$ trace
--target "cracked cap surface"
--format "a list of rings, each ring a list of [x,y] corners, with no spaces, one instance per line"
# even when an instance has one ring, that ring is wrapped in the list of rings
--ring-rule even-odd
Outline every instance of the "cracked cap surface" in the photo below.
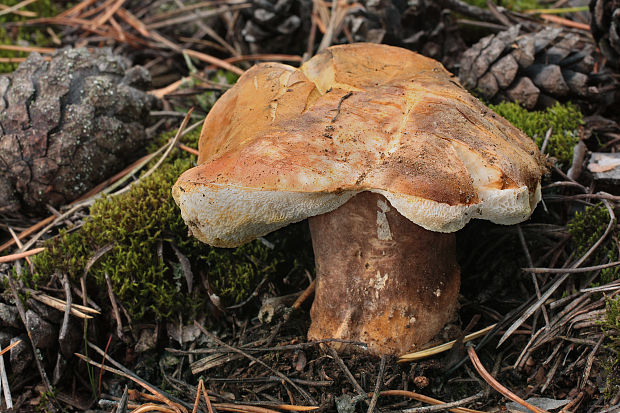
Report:
[[[185,172],[173,187],[173,195],[193,235],[214,246],[233,247],[297,221],[334,210],[358,193],[365,191],[380,193],[405,217],[430,231],[450,232],[460,229],[473,217],[504,224],[513,224],[527,219],[540,198],[540,178],[544,170],[544,159],[531,139],[469,94],[440,63],[405,49],[382,45],[360,43],[332,47],[315,56],[298,69],[278,63],[264,63],[252,67],[218,101],[206,117],[200,140],[198,166]]]

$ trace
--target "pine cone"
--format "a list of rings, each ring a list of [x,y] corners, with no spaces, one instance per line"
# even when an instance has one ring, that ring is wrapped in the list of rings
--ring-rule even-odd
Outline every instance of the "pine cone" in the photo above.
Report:
[[[610,65],[620,70],[620,0],[591,0],[589,4],[591,15],[591,21],[590,25],[592,34],[601,52],[607,59]]]
[[[49,63],[35,52],[11,74],[0,78],[0,214],[36,214],[42,212],[47,204],[57,207],[73,200],[92,187],[118,171],[139,153],[147,138],[145,129],[150,109],[157,104],[155,98],[143,92],[150,82],[149,73],[142,67],[130,67],[128,62],[107,49],[96,50],[90,54],[86,49],[66,49],[57,52]]]
[[[613,103],[618,89],[614,79],[607,73],[593,73],[595,62],[595,46],[590,37],[580,32],[559,28],[547,27],[538,32],[519,35],[520,26],[513,26],[506,31],[485,37],[465,52],[460,61],[459,77],[464,87],[476,92],[491,103],[506,100],[517,101],[528,109],[550,106],[558,100],[564,101],[569,100],[580,103],[583,109],[589,112],[589,106],[596,104],[607,106]]]
[[[355,42],[365,42],[382,43],[406,48],[417,52],[440,61],[450,70],[456,64],[461,53],[466,47],[464,42],[460,36],[457,25],[453,22],[449,10],[444,10],[437,2],[428,0],[412,0],[408,1],[396,0],[365,0],[358,2],[362,7],[357,12],[347,16],[346,23]],[[347,38],[342,34],[338,40],[342,43],[347,42]]]
[[[312,0],[254,0],[250,8],[243,11],[242,18],[242,26],[241,35],[242,39],[247,45],[249,52],[257,54],[264,53],[284,53],[301,55],[305,50],[309,31],[312,6]]]

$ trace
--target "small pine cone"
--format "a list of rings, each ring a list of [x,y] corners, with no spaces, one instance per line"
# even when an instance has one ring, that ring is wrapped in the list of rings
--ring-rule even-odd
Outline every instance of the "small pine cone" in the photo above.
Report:
[[[305,51],[310,25],[312,6],[312,0],[255,0],[248,9],[243,10],[241,21],[241,36],[242,44],[246,44],[249,52],[254,54],[269,53],[283,53],[300,55]]]
[[[131,67],[125,59],[114,55],[107,49],[95,50],[91,53],[84,49],[66,49],[56,52],[49,63],[35,52],[10,75],[0,77],[0,213],[31,215],[43,212],[47,204],[57,207],[74,200],[89,189],[121,169],[139,153],[147,138],[145,130],[150,110],[158,104],[157,100],[143,91],[150,83],[150,75],[142,66]]]
[[[519,34],[521,27],[517,25],[497,34],[485,37],[465,52],[460,61],[459,77],[464,87],[475,91],[490,103],[504,100],[517,101],[528,109],[550,106],[558,100],[579,102],[586,112],[591,104],[612,105],[617,91],[617,84],[608,73],[593,73],[595,62],[595,46],[590,37],[582,33],[559,28],[547,27],[535,33]]]
[[[610,65],[620,70],[620,0],[591,0],[589,4],[591,15],[591,21],[590,25],[592,34],[601,52],[607,59]]]
[[[438,3],[430,0],[411,0],[407,2],[394,0],[364,0],[357,2],[361,7],[356,12],[346,16],[345,25],[349,29],[353,42],[364,42],[381,43],[404,47],[440,61],[450,69],[458,62],[458,58],[466,46],[459,33],[457,25],[452,21],[450,12],[442,9]],[[345,35],[341,35],[337,41],[344,44],[348,40]]]

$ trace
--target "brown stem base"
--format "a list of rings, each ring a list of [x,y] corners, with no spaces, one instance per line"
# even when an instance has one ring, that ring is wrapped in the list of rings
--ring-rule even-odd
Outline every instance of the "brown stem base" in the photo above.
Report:
[[[371,353],[401,355],[429,341],[451,317],[456,307],[460,274],[455,255],[455,235],[428,231],[410,221],[398,213],[383,196],[364,191],[336,210],[310,219],[310,227],[315,255],[317,278],[315,298],[311,311],[312,322],[308,335],[309,339],[334,338],[365,342]]]

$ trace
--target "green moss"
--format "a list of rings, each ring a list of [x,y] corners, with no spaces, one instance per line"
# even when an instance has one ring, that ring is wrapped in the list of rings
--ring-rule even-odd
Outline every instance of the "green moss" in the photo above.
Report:
[[[606,346],[611,353],[602,364],[606,371],[606,379],[607,385],[605,391],[607,398],[613,397],[620,389],[620,297],[617,296],[616,298],[607,300],[606,305],[606,317],[601,326],[606,337]]]
[[[13,13],[0,15],[0,44],[15,45],[25,41],[28,45],[45,46],[50,45],[49,37],[42,26],[14,26],[7,28],[5,24],[25,21],[32,18],[23,16]],[[51,0],[40,0],[19,9],[24,11],[37,13],[35,18],[52,16],[58,13],[58,8]],[[15,51],[0,50],[0,58],[14,58],[27,57],[28,53]],[[17,63],[0,63],[0,73],[5,73],[13,71],[17,67]],[[2,4],[8,6],[14,6],[22,0],[3,0]]]
[[[533,139],[540,148],[548,130],[552,127],[552,133],[549,140],[546,153],[556,158],[561,167],[568,168],[572,161],[573,148],[578,143],[579,135],[579,128],[583,123],[583,116],[577,106],[570,103],[562,104],[557,103],[552,107],[542,111],[530,111],[513,102],[503,102],[496,105],[489,105],[493,110],[510,121]]]
[[[274,276],[280,271],[287,272],[296,265],[295,256],[285,254],[286,236],[273,235],[274,250],[257,240],[235,249],[221,249],[210,247],[189,236],[187,228],[171,195],[171,187],[181,173],[193,166],[196,158],[178,150],[176,155],[164,163],[150,176],[142,180],[127,193],[114,197],[104,197],[96,201],[82,227],[72,232],[63,230],[59,236],[47,242],[46,251],[33,259],[36,270],[34,280],[40,283],[56,272],[69,274],[73,278],[81,277],[89,261],[108,245],[111,249],[99,258],[89,270],[89,279],[95,282],[105,296],[105,274],[109,275],[115,293],[135,320],[146,316],[167,317],[178,312],[190,316],[205,308],[209,295],[202,287],[204,278],[225,306],[237,303],[247,298],[261,279]],[[173,245],[189,259],[193,274],[193,291],[188,291],[184,273],[174,250]],[[188,135],[189,141],[196,141],[199,130]]]
[[[571,241],[577,258],[582,256],[598,241],[605,231],[608,225],[610,217],[606,207],[602,204],[586,207],[583,212],[577,212],[573,218],[567,224],[568,230],[572,237]],[[595,265],[610,262],[618,261],[618,251],[614,239],[618,237],[620,231],[614,229],[599,248],[595,251],[590,260]],[[620,278],[620,268],[616,267],[601,269],[600,284],[606,284]]]

